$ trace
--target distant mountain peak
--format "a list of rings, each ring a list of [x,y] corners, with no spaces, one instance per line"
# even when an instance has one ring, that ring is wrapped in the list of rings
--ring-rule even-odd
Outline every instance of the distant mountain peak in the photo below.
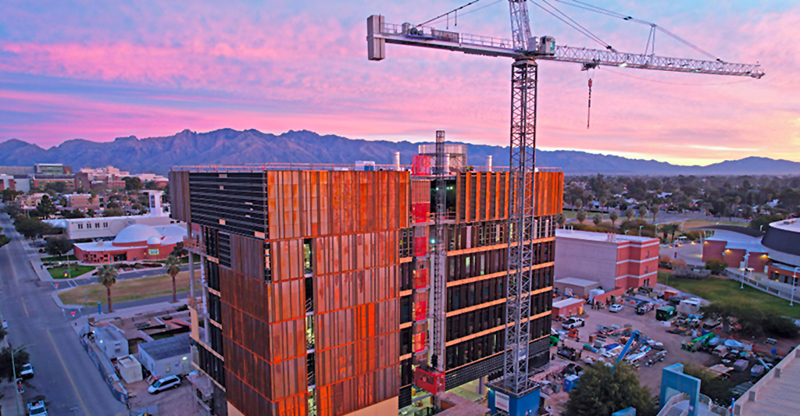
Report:
[[[63,163],[77,168],[112,165],[127,171],[165,173],[174,165],[225,164],[284,162],[311,163],[352,163],[357,160],[372,160],[380,164],[392,164],[395,152],[400,152],[402,164],[410,164],[419,142],[353,139],[333,134],[322,135],[305,129],[288,131],[278,134],[266,133],[253,129],[239,131],[229,128],[200,133],[186,129],[172,136],[139,139],[135,136],[121,137],[109,142],[96,142],[79,139],[70,140],[48,149],[16,139],[10,139],[0,143],[0,166],[27,166],[41,162]],[[658,175],[800,175],[800,163],[754,156],[703,166],[680,166],[653,160],[643,160],[611,155],[602,155],[572,150],[537,151],[537,166],[561,167],[566,174]],[[487,157],[492,155],[494,166],[508,165],[509,157],[508,146],[467,144],[469,164],[484,165]]]

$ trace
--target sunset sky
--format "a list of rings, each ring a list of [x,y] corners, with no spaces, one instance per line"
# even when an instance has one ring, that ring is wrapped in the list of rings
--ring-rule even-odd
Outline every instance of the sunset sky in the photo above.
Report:
[[[168,136],[185,129],[201,132],[222,128],[255,129],[273,134],[302,129],[354,138],[421,141],[432,140],[436,129],[446,129],[449,139],[479,144],[508,145],[511,60],[387,45],[387,60],[369,63],[366,56],[366,17],[382,13],[390,23],[419,23],[467,2],[410,0],[262,1],[3,1],[0,14],[0,141],[16,138],[48,147],[73,138],[106,141],[123,136]],[[582,0],[589,3],[657,23],[728,62],[761,63],[767,75],[762,79],[668,73],[617,68],[596,70],[593,75],[592,126],[586,129],[588,75],[576,64],[545,62],[540,64],[538,144],[543,149],[571,149],[688,164],[704,164],[756,155],[800,161],[800,5],[798,1]],[[592,13],[548,0],[618,50],[642,53],[649,27]],[[511,38],[507,1],[483,0],[459,16],[457,32]],[[533,35],[553,35],[560,44],[597,48],[598,44],[530,5]],[[706,59],[703,55],[659,33],[655,46],[658,55]]]

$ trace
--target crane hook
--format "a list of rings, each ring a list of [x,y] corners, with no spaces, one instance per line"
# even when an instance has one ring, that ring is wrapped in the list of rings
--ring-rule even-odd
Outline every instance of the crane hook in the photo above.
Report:
[[[590,127],[590,122],[591,102],[592,82],[592,78],[588,78],[588,100],[587,121],[587,129],[591,128]]]

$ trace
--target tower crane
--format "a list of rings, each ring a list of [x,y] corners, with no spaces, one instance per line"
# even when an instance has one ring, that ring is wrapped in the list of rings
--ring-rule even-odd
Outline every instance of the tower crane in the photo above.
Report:
[[[576,63],[588,69],[604,66],[686,73],[691,73],[760,78],[765,74],[758,64],[731,63],[720,60],[702,60],[657,56],[648,49],[644,54],[619,52],[607,45],[605,50],[558,45],[554,37],[548,36],[533,37],[530,26],[527,0],[509,0],[512,35],[511,40],[440,30],[424,25],[386,23],[383,15],[370,15],[367,20],[368,59],[378,61],[386,58],[385,44],[398,44],[512,59],[511,84],[510,169],[508,230],[512,230],[508,244],[508,258],[505,343],[502,377],[491,386],[495,396],[490,395],[490,405],[494,411],[512,415],[523,414],[533,406],[539,406],[528,395],[539,390],[531,378],[533,368],[529,365],[531,337],[529,322],[531,317],[530,298],[533,276],[533,257],[532,246],[524,243],[534,235],[534,205],[537,90],[539,60]],[[445,338],[441,328],[445,305],[440,301],[430,306],[434,330],[430,338],[430,351],[440,352],[444,350]],[[445,357],[439,357],[433,370],[434,377],[443,377]],[[547,346],[548,339],[543,338],[543,346],[535,345],[532,349],[536,355]],[[434,289],[444,288],[444,284],[433,283]],[[445,296],[435,296],[438,301]]]

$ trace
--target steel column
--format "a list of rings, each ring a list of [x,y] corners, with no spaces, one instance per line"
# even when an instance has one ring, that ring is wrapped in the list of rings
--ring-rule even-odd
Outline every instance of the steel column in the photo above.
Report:
[[[445,303],[447,247],[445,241],[446,197],[445,171],[447,154],[445,152],[445,131],[436,131],[435,182],[435,197],[436,211],[434,215],[434,226],[433,241],[431,245],[431,283],[432,288],[431,323],[431,356],[437,355],[436,361],[432,359],[432,366],[436,371],[445,372],[445,331],[446,307]]]
[[[517,59],[512,66],[512,85],[510,151],[509,228],[507,291],[503,387],[510,392],[521,395],[531,388],[533,384],[529,381],[528,354],[528,345],[530,341],[530,294],[532,287],[534,258],[531,244],[524,244],[534,237],[534,213],[536,102],[538,65],[533,58]]]

